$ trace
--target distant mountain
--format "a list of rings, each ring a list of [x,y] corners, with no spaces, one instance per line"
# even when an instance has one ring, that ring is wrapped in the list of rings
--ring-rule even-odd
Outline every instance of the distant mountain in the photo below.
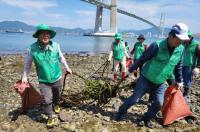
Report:
[[[26,32],[34,32],[36,29],[36,27],[31,25],[29,25],[23,22],[17,21],[2,21],[4,22],[0,22],[0,31],[5,31],[9,30],[14,31],[22,30]],[[92,32],[92,29],[88,29],[76,28],[69,29],[61,27],[52,27],[52,29],[54,29],[57,33],[66,34],[83,34],[87,32]]]
[[[34,31],[35,29],[35,27],[19,21],[2,21],[4,22],[0,22],[0,30],[4,31],[7,30],[19,30],[20,29],[24,31]]]
[[[23,22],[17,21],[2,21],[4,22],[0,22],[0,31],[4,31],[8,30],[15,31],[23,30],[25,32],[34,32],[35,30],[35,26],[29,25]],[[93,32],[93,29],[89,29],[75,28],[69,29],[71,28],[56,27],[52,27],[57,33],[64,34],[76,34],[81,35],[85,33],[89,33]],[[137,30],[132,29],[128,30],[119,29],[119,32],[122,33],[133,33],[137,35],[142,34],[146,35],[146,33],[147,35],[150,31],[152,35],[157,35],[159,34],[157,30],[156,29],[152,27],[152,28],[147,29]],[[165,28],[164,31],[164,35],[167,35],[170,30],[170,28]]]

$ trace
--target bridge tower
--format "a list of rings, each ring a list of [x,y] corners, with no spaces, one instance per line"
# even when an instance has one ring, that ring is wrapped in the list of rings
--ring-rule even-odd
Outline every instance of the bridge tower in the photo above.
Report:
[[[117,33],[117,0],[111,0],[111,4],[110,5],[111,9],[110,14],[110,32],[113,33]]]
[[[102,32],[102,21],[103,11],[103,7],[98,5],[97,4],[96,13],[95,26],[95,30],[94,31],[95,33]],[[102,0],[98,0],[100,2],[104,2]]]
[[[164,29],[165,17],[165,13],[161,13],[160,23],[159,27],[160,31],[160,36],[161,38],[164,37]]]
[[[110,9],[111,9],[110,12],[110,33],[117,33],[117,0],[111,0]],[[102,32],[102,21],[103,11],[103,7],[101,5],[97,5],[96,12],[95,27],[94,31],[95,33],[99,33]],[[103,4],[103,0],[97,0],[98,2],[102,2]]]

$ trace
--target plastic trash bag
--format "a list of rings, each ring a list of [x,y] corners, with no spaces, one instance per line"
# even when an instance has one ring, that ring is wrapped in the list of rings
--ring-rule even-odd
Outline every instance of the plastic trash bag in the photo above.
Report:
[[[133,62],[132,59],[128,59],[126,62],[126,67],[130,67],[131,66]]]
[[[162,111],[163,119],[163,125],[168,125],[172,123],[176,120],[182,119],[183,118],[187,116],[191,116],[192,114],[192,113],[186,102],[180,89],[177,89],[176,86],[169,86],[165,92],[164,101],[161,111]]]
[[[14,86],[15,90],[19,93],[22,99],[22,106],[21,111],[22,113],[26,113],[28,110],[28,109],[32,108],[36,105],[41,103],[42,102],[42,98],[40,94],[37,92],[29,82],[27,83],[22,83],[20,79],[19,81],[16,82]]]

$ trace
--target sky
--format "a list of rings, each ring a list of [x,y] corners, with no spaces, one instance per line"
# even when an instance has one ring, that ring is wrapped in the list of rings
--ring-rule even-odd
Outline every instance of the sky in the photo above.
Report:
[[[93,29],[95,24],[96,6],[84,2],[80,0],[0,0],[0,21],[21,21],[26,23],[30,25],[37,25],[41,23],[47,24],[51,26],[70,28],[74,28],[78,27],[86,29]],[[170,27],[176,23],[181,22],[186,24],[192,32],[196,33],[200,33],[200,15],[198,15],[200,10],[200,0],[117,0],[117,7],[124,10],[146,19],[159,26],[160,22],[161,13],[165,14],[165,18],[164,27]],[[118,29],[133,29],[137,30],[144,29],[152,27],[151,26],[134,18],[129,17],[122,14],[117,14],[117,23]],[[110,20],[110,11],[104,8],[103,17],[103,30],[105,31],[109,30]],[[110,0],[103,0],[104,3],[110,4]]]

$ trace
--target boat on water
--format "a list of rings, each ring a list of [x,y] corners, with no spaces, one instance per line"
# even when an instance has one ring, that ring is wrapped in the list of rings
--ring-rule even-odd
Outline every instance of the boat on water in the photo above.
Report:
[[[23,33],[25,32],[21,29],[17,30],[7,30],[4,32],[9,33]]]
[[[99,32],[95,33],[84,33],[83,36],[89,36],[102,37],[113,37],[115,33],[103,32]]]

